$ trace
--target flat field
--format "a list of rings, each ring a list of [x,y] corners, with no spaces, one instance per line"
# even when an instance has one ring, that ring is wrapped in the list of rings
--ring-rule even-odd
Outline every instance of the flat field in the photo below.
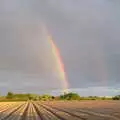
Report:
[[[30,101],[26,102],[0,102],[0,120],[120,120],[120,101],[57,101],[41,102],[37,102]]]

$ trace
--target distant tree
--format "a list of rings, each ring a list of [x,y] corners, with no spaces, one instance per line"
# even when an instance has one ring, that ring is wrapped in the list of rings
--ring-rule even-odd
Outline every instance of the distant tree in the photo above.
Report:
[[[68,93],[60,96],[61,99],[70,100],[80,100],[80,96],[76,93],[71,93],[73,92],[69,93]]]
[[[105,100],[106,100],[106,97],[103,97],[100,99]]]
[[[54,98],[56,97],[52,96],[52,100],[56,99]]]
[[[11,92],[8,92],[6,97],[9,99],[12,99],[14,96],[15,95]]]
[[[52,100],[53,98],[53,96],[46,94],[42,96],[41,95],[41,100],[47,101],[48,100]]]
[[[120,95],[118,95],[112,98],[114,100],[120,100]]]
[[[29,100],[36,100],[34,101],[39,100],[39,95],[33,94],[27,94]]]

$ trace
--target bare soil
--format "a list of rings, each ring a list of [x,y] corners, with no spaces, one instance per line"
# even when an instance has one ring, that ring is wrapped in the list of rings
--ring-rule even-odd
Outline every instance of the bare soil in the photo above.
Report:
[[[31,101],[25,102],[0,102],[0,120],[120,120],[120,101],[110,101],[112,100],[106,101],[102,101],[102,100],[100,101],[51,101],[41,102],[39,101],[35,102]]]

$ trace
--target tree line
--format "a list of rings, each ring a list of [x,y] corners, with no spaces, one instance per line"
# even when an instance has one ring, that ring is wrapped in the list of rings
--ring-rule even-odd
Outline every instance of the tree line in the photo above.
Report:
[[[8,92],[6,96],[2,96],[0,97],[0,101],[25,101],[29,100],[40,101],[40,100],[42,101],[46,101],[50,100],[48,101],[55,100],[120,100],[120,95],[118,95],[113,97],[107,98],[109,97],[101,97],[95,96],[81,97],[79,94],[70,92],[71,93],[65,93],[59,96],[54,96],[46,94],[42,95],[34,94],[26,93],[28,94],[19,94],[11,92]]]

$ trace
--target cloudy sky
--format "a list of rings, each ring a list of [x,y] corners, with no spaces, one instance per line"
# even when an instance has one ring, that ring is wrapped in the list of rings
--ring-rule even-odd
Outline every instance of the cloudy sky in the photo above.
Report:
[[[76,91],[83,95],[112,95],[119,94],[120,90],[115,90],[120,88],[120,20],[120,2],[116,0],[117,1],[107,0],[33,0],[0,0],[0,93],[6,93],[7,91],[24,92],[30,92],[41,93],[53,91],[57,89],[62,89],[62,83],[60,79],[58,74],[53,70],[56,66],[55,66],[53,54],[50,48],[50,44],[47,39],[48,31],[53,37],[53,39],[60,51],[69,83],[69,87],[74,91]],[[48,30],[43,30],[43,25],[46,25]]]

